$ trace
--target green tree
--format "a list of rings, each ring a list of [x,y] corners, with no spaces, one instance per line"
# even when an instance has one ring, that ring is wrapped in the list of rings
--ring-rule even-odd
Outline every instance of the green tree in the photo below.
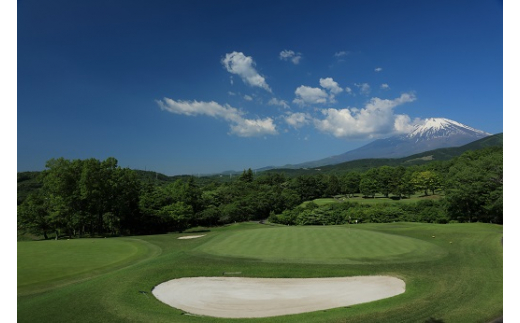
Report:
[[[392,191],[395,185],[398,180],[396,172],[394,168],[389,166],[382,166],[377,169],[376,178],[378,189],[379,192],[388,198],[389,195]]]
[[[378,185],[376,180],[369,178],[362,178],[359,187],[360,191],[364,196],[368,196],[374,198],[378,190]]]
[[[162,207],[159,211],[160,215],[169,217],[171,221],[174,230],[181,232],[185,231],[189,226],[190,220],[193,219],[193,210],[191,206],[186,204],[183,202],[175,202],[175,203]]]
[[[38,235],[41,234],[48,240],[48,232],[54,230],[54,224],[48,212],[48,204],[43,196],[36,194],[29,194],[22,204],[17,207],[18,230]]]
[[[240,174],[239,181],[240,181],[248,183],[252,183],[254,179],[253,171],[252,171],[250,167],[247,171],[245,169],[241,175]]]
[[[46,170],[42,171],[43,183],[42,191],[49,204],[49,213],[53,223],[57,239],[61,228],[66,230],[69,235],[73,235],[74,226],[78,221],[73,220],[81,216],[83,210],[80,190],[78,184],[82,169],[82,160],[76,160],[70,161],[63,158],[49,160],[46,164]]]
[[[326,196],[333,196],[341,193],[341,185],[340,181],[336,175],[332,174],[326,179],[325,191],[324,192]]]
[[[477,221],[499,223],[503,223],[503,149],[494,147],[475,151],[468,151],[456,159],[448,174],[445,193],[447,206],[448,215],[453,219],[466,222],[472,222]]]
[[[349,198],[355,196],[353,195],[359,192],[359,188],[361,179],[361,177],[360,173],[356,172],[348,172],[341,178],[342,192],[346,194]]]

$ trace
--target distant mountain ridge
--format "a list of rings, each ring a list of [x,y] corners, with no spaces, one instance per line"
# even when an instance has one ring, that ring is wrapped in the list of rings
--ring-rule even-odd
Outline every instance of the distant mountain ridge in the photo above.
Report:
[[[492,134],[470,127],[459,122],[444,118],[428,118],[424,123],[415,125],[412,131],[407,134],[398,135],[383,139],[379,139],[356,149],[346,152],[342,154],[314,161],[306,162],[300,164],[283,166],[282,168],[306,168],[332,165],[354,160],[372,158],[400,158],[440,148],[456,147],[464,145],[476,140],[484,138]]]
[[[275,168],[267,171],[270,172],[283,173],[289,176],[310,175],[321,173],[322,174],[341,174],[347,172],[364,172],[370,169],[385,166],[403,166],[420,165],[436,161],[446,161],[457,157],[470,150],[478,150],[491,147],[503,147],[503,132],[477,140],[465,145],[457,147],[441,148],[436,149],[400,158],[378,158],[358,159],[337,164],[317,167],[315,168]]]

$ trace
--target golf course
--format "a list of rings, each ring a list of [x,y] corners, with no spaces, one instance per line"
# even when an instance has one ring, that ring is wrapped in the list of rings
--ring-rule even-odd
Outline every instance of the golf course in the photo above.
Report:
[[[375,223],[329,226],[287,226],[245,222],[218,227],[192,229],[188,232],[113,238],[90,238],[31,241],[18,241],[17,254],[17,318],[21,322],[237,322],[490,322],[503,314],[503,276],[502,225],[471,223],[430,224],[401,222],[380,224]],[[350,305],[329,305],[318,311],[309,306],[301,312],[253,318],[228,318],[194,313],[170,306],[156,297],[154,289],[165,282],[178,280],[190,285],[189,278],[218,280],[231,279],[214,292],[215,298],[233,288],[233,281],[244,279],[283,279],[296,279],[300,282],[311,281],[316,284],[322,279],[346,279],[387,277],[396,281],[403,290],[381,299]],[[320,303],[339,296],[327,288],[319,291]],[[256,292],[260,295],[263,285],[258,285],[247,297],[258,303]],[[344,290],[355,295],[364,293],[359,284],[358,289]],[[190,293],[184,293],[184,301],[190,301]],[[186,289],[196,291],[198,287],[186,285]],[[198,289],[199,294],[210,295],[203,289]]]

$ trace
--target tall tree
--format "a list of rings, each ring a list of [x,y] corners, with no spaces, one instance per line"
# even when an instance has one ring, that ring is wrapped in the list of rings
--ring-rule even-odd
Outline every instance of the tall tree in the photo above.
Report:
[[[453,219],[466,222],[472,222],[477,221],[499,223],[503,223],[503,151],[501,147],[497,148],[493,147],[475,151],[466,152],[458,158],[450,169],[446,186],[446,198],[448,214]]]
[[[48,240],[48,233],[54,230],[54,224],[48,210],[48,203],[42,195],[36,193],[28,195],[26,199],[17,207],[18,229],[23,232],[27,232],[38,235],[41,234]]]
[[[348,172],[341,178],[342,192],[346,194],[350,197],[351,197],[355,196],[353,195],[359,192],[359,187],[361,179],[361,177],[360,173],[356,172]]]
[[[243,172],[240,176],[239,179],[240,181],[248,183],[252,183],[254,179],[253,171],[252,171],[250,167],[247,171],[245,169]]]
[[[324,192],[326,196],[332,196],[337,195],[341,193],[341,186],[340,181],[336,175],[332,174],[331,176],[330,174],[326,180],[325,190]]]

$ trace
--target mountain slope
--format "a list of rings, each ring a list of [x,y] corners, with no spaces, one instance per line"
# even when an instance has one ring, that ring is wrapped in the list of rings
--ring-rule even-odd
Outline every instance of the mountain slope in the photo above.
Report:
[[[491,135],[491,134],[465,125],[455,121],[443,118],[429,118],[422,124],[415,125],[413,129],[410,133],[376,140],[366,145],[342,154],[315,161],[289,166],[291,168],[297,168],[316,167],[336,164],[352,160],[372,158],[398,158],[408,156],[430,150],[441,148],[461,146],[471,142]]]
[[[492,135],[459,147],[441,148],[420,153],[400,158],[381,158],[359,159],[332,165],[323,166],[318,168],[294,169],[281,168],[277,169],[272,169],[267,172],[283,173],[290,177],[301,175],[326,174],[340,174],[351,171],[362,172],[366,171],[371,168],[386,166],[405,166],[425,164],[434,161],[445,161],[457,157],[470,150],[477,150],[489,147],[503,147],[503,133]]]

